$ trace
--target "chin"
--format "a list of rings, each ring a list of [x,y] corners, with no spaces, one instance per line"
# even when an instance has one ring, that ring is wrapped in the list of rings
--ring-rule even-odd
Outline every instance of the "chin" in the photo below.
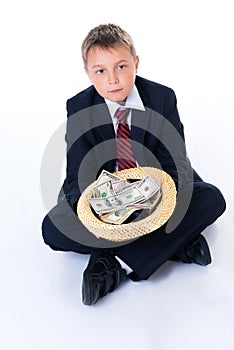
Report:
[[[114,102],[121,103],[119,102],[124,103],[126,101],[127,97],[117,96],[115,96],[110,99],[113,103]]]

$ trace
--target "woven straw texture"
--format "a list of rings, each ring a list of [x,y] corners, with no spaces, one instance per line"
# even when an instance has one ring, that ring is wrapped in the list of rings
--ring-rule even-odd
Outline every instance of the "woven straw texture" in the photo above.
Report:
[[[93,213],[90,206],[89,199],[92,195],[92,190],[94,183],[88,186],[79,199],[77,206],[77,214],[81,222],[85,225],[88,230],[96,236],[112,241],[118,242],[131,240],[149,233],[157,229],[167,222],[174,210],[176,203],[176,190],[174,182],[170,176],[165,172],[159,169],[150,167],[139,167],[137,168],[133,168],[120,171],[116,175],[122,178],[129,179],[134,179],[138,180],[143,179],[146,175],[150,175],[152,178],[157,180],[160,185],[162,192],[162,198],[160,202],[152,213],[146,217],[138,221],[133,221],[129,223],[117,225],[106,223],[98,219]]]

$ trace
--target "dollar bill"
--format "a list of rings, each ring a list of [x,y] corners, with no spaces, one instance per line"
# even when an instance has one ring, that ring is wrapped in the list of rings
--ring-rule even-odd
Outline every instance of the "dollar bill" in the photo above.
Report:
[[[93,197],[96,198],[101,198],[115,195],[116,193],[113,187],[113,184],[111,180],[108,180],[108,181],[101,183],[93,188]]]
[[[125,179],[120,179],[122,180],[112,181],[112,183],[113,189],[116,194],[124,190],[129,184],[129,182]]]
[[[152,199],[141,202],[139,202],[125,208],[126,209],[119,210],[105,214],[102,214],[100,218],[103,221],[107,223],[116,224],[122,224],[131,214],[137,210],[142,209],[146,210],[147,208],[147,212],[144,217],[148,216],[150,212],[154,209],[158,202],[161,196],[161,194],[159,190],[152,198]],[[140,217],[143,218],[143,216]]]
[[[105,222],[113,224],[121,224],[135,211],[139,209],[133,208],[126,208],[124,209],[115,211],[107,214],[101,215],[100,219]]]
[[[144,198],[144,194],[137,189],[137,187],[132,187],[132,188],[125,190],[118,194],[104,198],[90,198],[89,201],[94,210],[99,214],[101,213],[105,213],[122,209],[130,205],[143,200]]]
[[[150,209],[152,205],[149,199],[147,200],[143,200],[145,201],[135,203],[130,206],[136,208],[141,209]]]
[[[159,186],[151,177],[147,175],[144,179],[143,178],[137,186],[138,190],[143,194],[146,199],[147,199],[153,196],[156,192],[160,190],[160,188]]]
[[[126,185],[123,189],[124,192],[126,189],[134,188],[132,187],[137,187],[137,186],[140,182],[142,180],[138,180],[133,182],[128,181],[127,180]]]
[[[99,185],[104,183],[108,181],[116,181],[121,180],[121,178],[105,170],[102,170],[102,171],[98,178],[95,182],[95,186],[99,186]]]
[[[129,182],[125,179],[120,179],[116,180],[115,178],[112,179],[108,177],[110,176],[103,175],[105,176],[100,179],[99,179],[98,183],[96,183],[93,189],[93,196],[94,198],[111,196],[112,195],[114,195],[124,190],[128,187],[130,187],[129,184]],[[104,182],[104,179],[108,179],[108,178],[110,179]]]

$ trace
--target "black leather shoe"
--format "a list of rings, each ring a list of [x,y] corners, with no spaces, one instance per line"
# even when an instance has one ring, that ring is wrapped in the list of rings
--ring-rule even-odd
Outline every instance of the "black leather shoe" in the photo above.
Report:
[[[82,291],[82,300],[85,305],[92,305],[96,303],[100,298],[111,292],[118,287],[121,282],[127,279],[126,272],[121,266],[115,257],[111,252],[103,251],[96,251],[91,253],[91,256],[88,265],[83,274]]]
[[[185,263],[193,263],[205,266],[211,263],[211,257],[209,248],[207,243],[204,237],[200,234],[196,239],[189,243],[181,249],[173,256],[171,260],[178,261]]]

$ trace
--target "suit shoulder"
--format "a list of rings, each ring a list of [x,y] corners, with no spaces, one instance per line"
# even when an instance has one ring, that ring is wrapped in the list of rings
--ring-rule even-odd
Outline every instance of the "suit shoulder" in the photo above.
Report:
[[[168,94],[173,93],[174,95],[174,91],[172,88],[162,84],[156,82],[139,76],[137,76],[136,79],[136,84],[141,87],[146,89],[146,91],[158,92]]]
[[[89,87],[81,91],[75,95],[71,97],[67,100],[67,105],[68,107],[73,106],[76,112],[82,109],[89,107],[91,104],[92,97],[94,94],[94,87],[92,86]]]
[[[75,113],[95,105],[105,103],[104,99],[100,96],[96,90],[93,85],[80,92],[74,96],[67,100],[67,106],[68,116]]]
[[[148,107],[157,112],[164,115],[167,114],[167,110],[170,105],[175,106],[177,102],[176,97],[176,96],[173,89],[169,87],[147,79],[140,77],[137,76],[136,83],[137,88],[144,104],[147,108]]]

